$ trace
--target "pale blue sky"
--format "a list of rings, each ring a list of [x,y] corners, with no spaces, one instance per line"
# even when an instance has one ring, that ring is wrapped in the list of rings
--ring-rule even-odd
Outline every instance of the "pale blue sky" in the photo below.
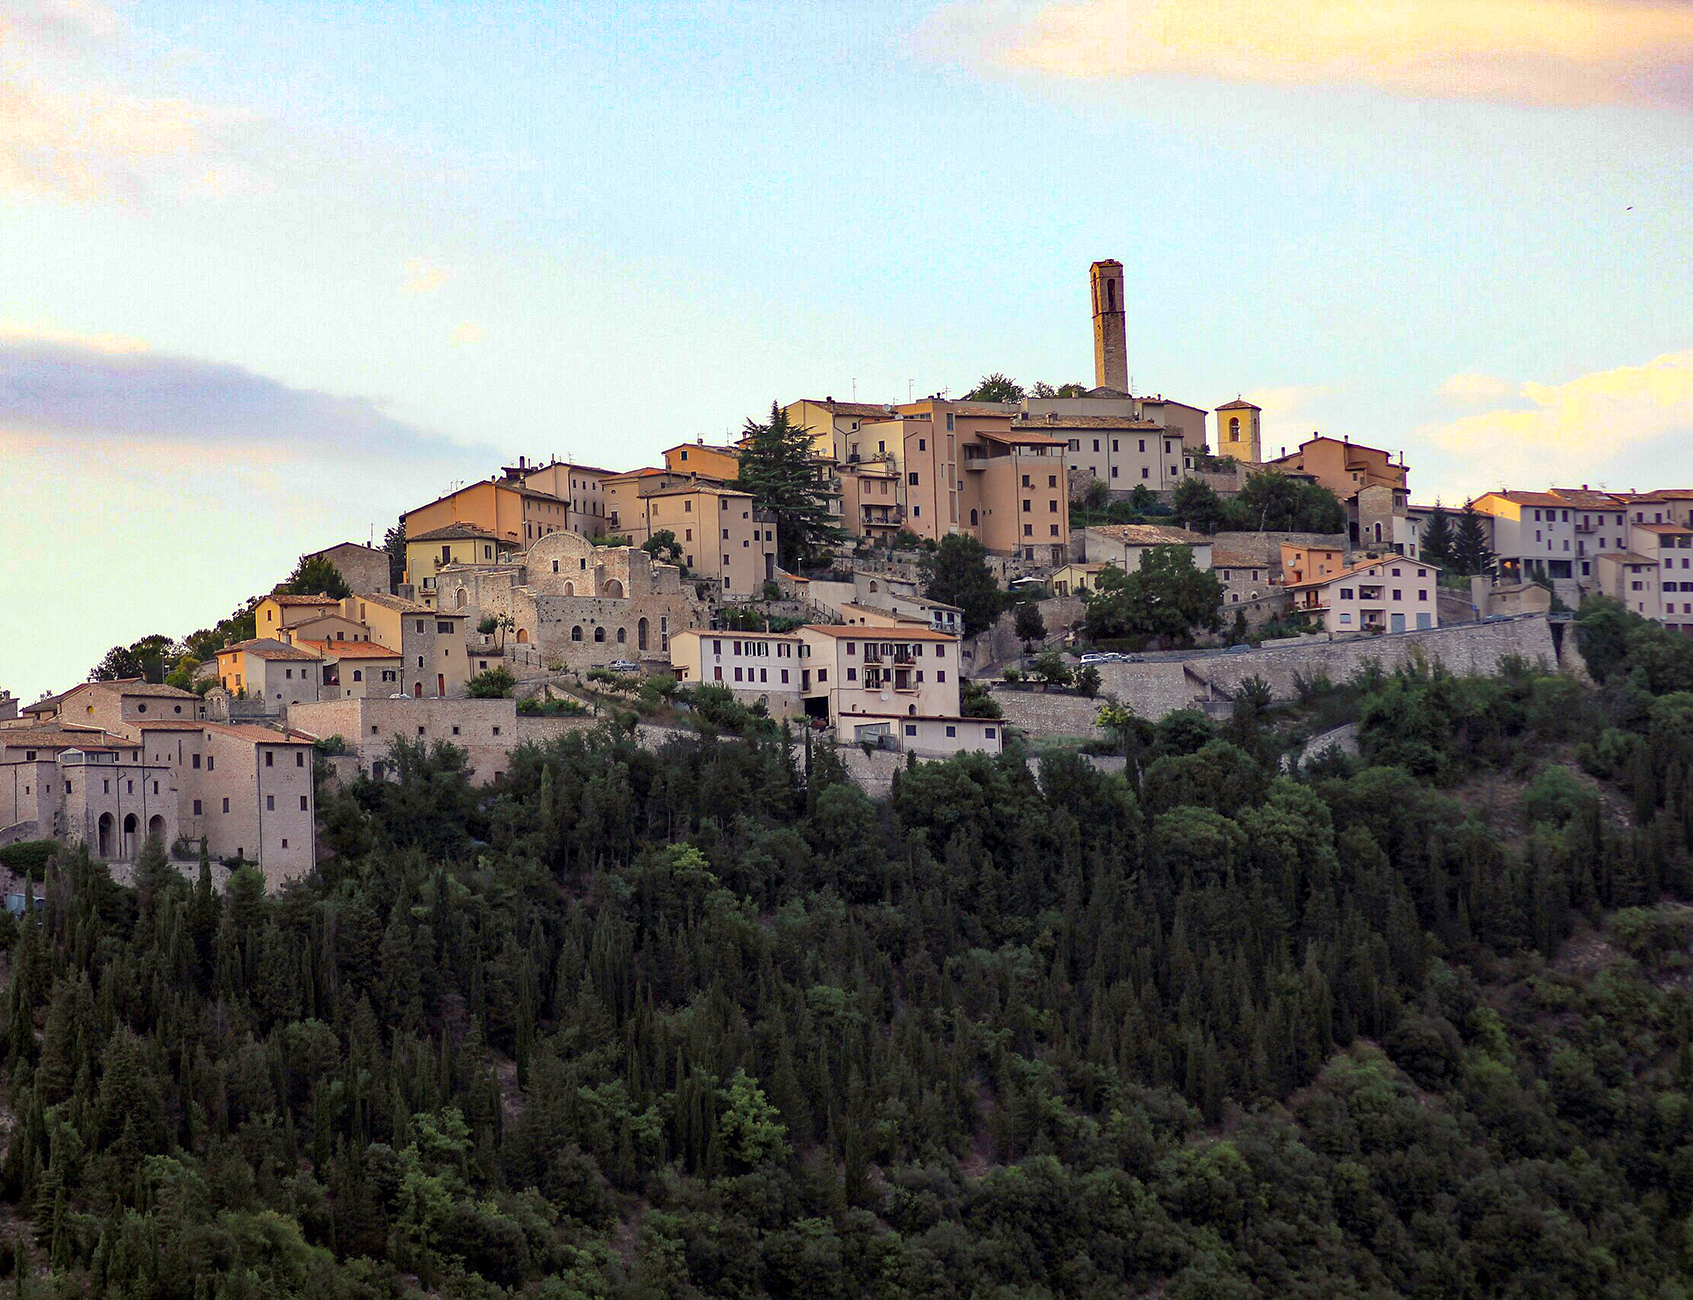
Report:
[[[1091,378],[1086,265],[1120,257],[1131,285],[1131,365],[1138,388],[1202,406],[1256,394],[1272,448],[1317,429],[1406,450],[1418,499],[1558,480],[1624,487],[1693,482],[1693,26],[1651,0],[1553,0],[1608,19],[1602,46],[1558,48],[1524,68],[1521,0],[1453,0],[1477,19],[1427,54],[1386,48],[1379,32],[1259,30],[1248,67],[1203,30],[1116,41],[1156,0],[1084,0],[1080,4],[622,5],[143,4],[27,0],[0,35],[0,441],[10,484],[0,512],[0,685],[28,698],[77,680],[112,642],[202,626],[278,578],[300,552],[387,526],[402,509],[522,452],[628,467],[687,437],[723,435],[777,398],[961,391],[988,369],[1057,382]]]

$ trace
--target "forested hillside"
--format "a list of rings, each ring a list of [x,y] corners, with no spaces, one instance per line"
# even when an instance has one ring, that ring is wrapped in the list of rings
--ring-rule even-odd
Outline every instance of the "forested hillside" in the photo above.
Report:
[[[1693,1273],[1693,995],[1689,991],[1689,840],[1693,833],[1693,647],[1600,601],[1583,611],[1582,639],[1599,687],[1525,666],[1494,680],[1419,672],[1311,689],[1297,710],[1244,706],[1221,729],[1190,713],[1124,732],[1130,775],[1103,775],[1077,756],[968,758],[903,771],[889,800],[871,801],[820,751],[799,762],[779,742],[697,740],[649,754],[611,728],[520,754],[496,790],[472,789],[454,750],[405,750],[397,782],[360,782],[320,800],[328,860],[318,877],[268,899],[249,870],[218,894],[150,859],[132,892],[85,860],[54,867],[42,920],[4,923],[8,1143],[0,1173],[0,1265],[20,1294],[143,1297],[955,1297],[1688,1297]],[[1298,729],[1356,717],[1364,754],[1279,772]]]

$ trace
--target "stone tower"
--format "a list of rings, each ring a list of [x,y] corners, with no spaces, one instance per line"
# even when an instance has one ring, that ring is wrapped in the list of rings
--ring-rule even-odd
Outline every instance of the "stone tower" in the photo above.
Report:
[[[1216,408],[1217,456],[1232,456],[1237,462],[1257,464],[1262,462],[1261,447],[1260,408],[1242,398]]]
[[[1114,259],[1094,262],[1090,268],[1095,354],[1095,385],[1128,394],[1129,390],[1127,355],[1126,314],[1122,264]]]

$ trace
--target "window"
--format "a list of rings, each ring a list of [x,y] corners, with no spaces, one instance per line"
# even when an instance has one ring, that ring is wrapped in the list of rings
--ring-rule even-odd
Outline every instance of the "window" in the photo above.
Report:
[[[266,807],[267,811],[274,811],[275,804],[274,801],[274,795],[266,795]]]
[[[419,633],[424,633],[426,629],[426,623],[422,620],[417,620],[415,624],[415,630]]]
[[[194,800],[192,806],[193,815],[198,816],[202,814],[202,800]]]
[[[945,733],[948,738],[955,738],[957,734],[957,730],[956,725],[948,724],[945,728]]]
[[[984,734],[985,738],[990,740],[996,738],[997,731],[995,727],[988,727],[984,729]]]
[[[946,679],[946,672],[943,670],[937,672],[936,679],[938,683],[945,683]]]
[[[459,725],[453,725],[451,729],[451,735],[457,736],[461,734],[461,730]]]
[[[497,725],[492,727],[492,734],[498,737],[501,733],[501,727]]]
[[[1353,589],[1349,588],[1341,588],[1339,594],[1341,599],[1345,600],[1349,600],[1353,598]]]
[[[229,806],[229,800],[227,797],[222,799],[222,811],[225,815],[230,811]]]
[[[915,737],[917,733],[917,725],[908,723],[904,725],[904,735]]]
[[[437,623],[437,632],[451,634],[454,629],[454,625],[452,621],[448,620],[439,620]]]
[[[1022,513],[1030,513],[1032,510],[1032,501],[1029,499],[1022,499]]]
[[[264,756],[264,766],[269,767],[274,766],[274,752],[266,750]]]
[[[849,666],[846,670],[846,681],[852,682],[857,680],[857,671],[855,667]]]
[[[299,798],[299,806],[301,811],[307,811],[308,807],[308,797],[302,794]]]
[[[1056,499],[1051,499],[1049,502],[1049,513],[1057,513],[1058,505]]]

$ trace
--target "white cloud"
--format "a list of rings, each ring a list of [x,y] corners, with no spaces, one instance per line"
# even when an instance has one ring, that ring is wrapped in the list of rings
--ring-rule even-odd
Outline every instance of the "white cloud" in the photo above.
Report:
[[[238,169],[231,157],[236,132],[252,123],[250,115],[197,103],[181,96],[134,95],[112,82],[107,68],[125,55],[123,23],[109,6],[72,0],[26,0],[0,15],[0,195],[78,202],[132,201],[144,196],[151,183],[167,181],[185,190],[224,195],[237,186]]]
[[[1674,434],[1693,439],[1693,349],[1662,355],[1644,364],[1590,373],[1560,384],[1525,382],[1518,386],[1519,404],[1480,412],[1419,430],[1419,436],[1439,449],[1460,471],[1450,477],[1470,485],[1542,487],[1557,482],[1600,481],[1619,458]]]
[[[1440,396],[1454,402],[1469,404],[1476,404],[1497,401],[1510,395],[1514,389],[1507,381],[1491,376],[1475,372],[1467,372],[1453,376],[1440,385],[1438,392]]]
[[[1066,79],[1165,75],[1290,85],[1364,86],[1411,97],[1573,106],[1649,102],[1693,108],[1693,7],[1675,0],[1374,0],[1370,3],[1303,0],[1056,0],[1031,9],[994,0],[957,0],[918,28],[918,46],[940,60]]]
[[[422,258],[411,258],[405,264],[406,279],[401,291],[408,294],[432,294],[441,289],[453,273],[447,268],[434,265]]]

